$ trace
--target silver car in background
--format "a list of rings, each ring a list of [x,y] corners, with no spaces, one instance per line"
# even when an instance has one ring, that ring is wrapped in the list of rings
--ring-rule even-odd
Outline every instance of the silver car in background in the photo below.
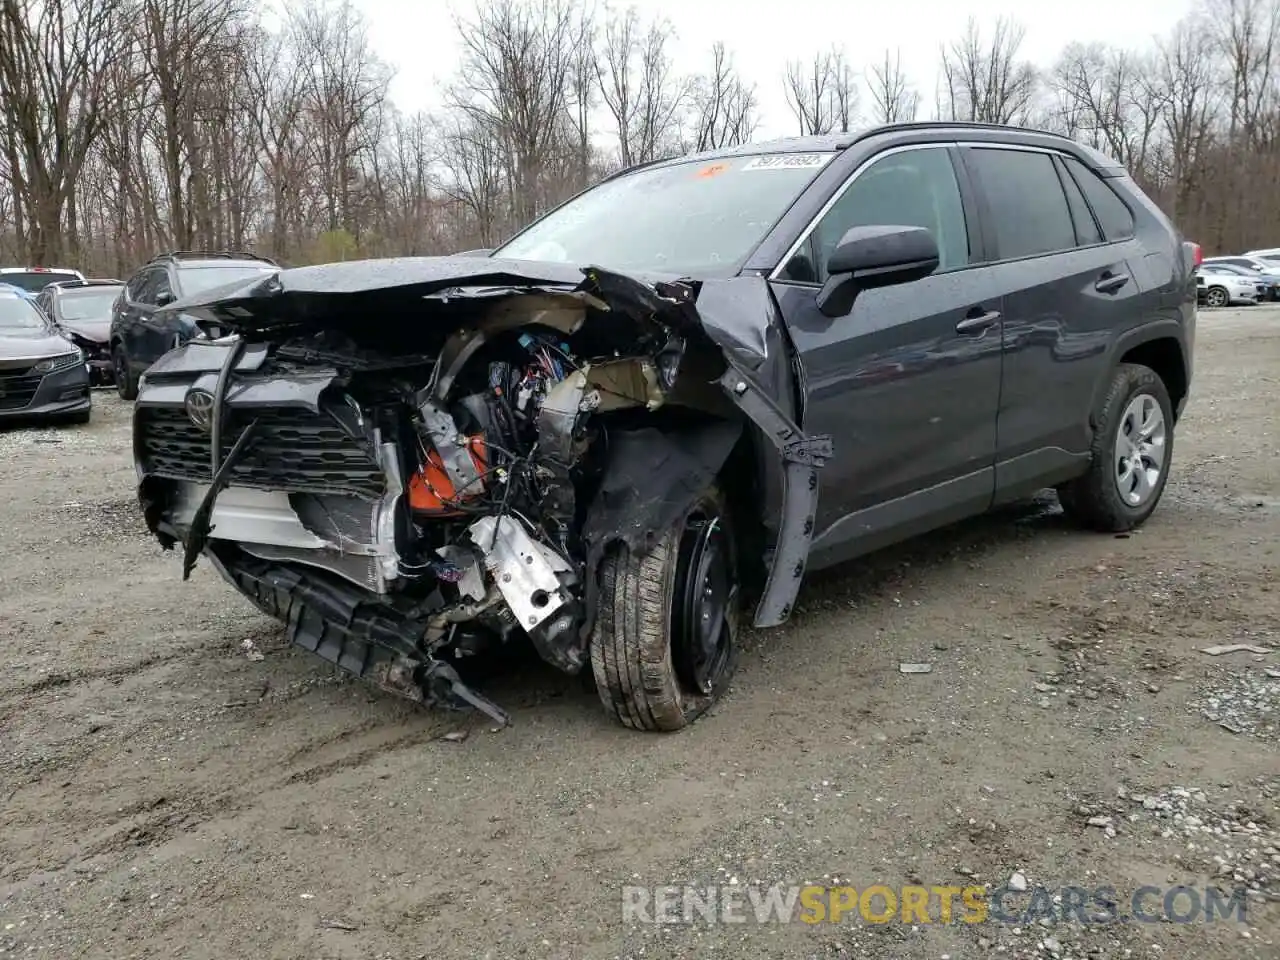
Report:
[[[1198,268],[1197,275],[1198,299],[1209,307],[1224,307],[1230,305],[1255,304],[1267,296],[1267,284],[1206,261]]]

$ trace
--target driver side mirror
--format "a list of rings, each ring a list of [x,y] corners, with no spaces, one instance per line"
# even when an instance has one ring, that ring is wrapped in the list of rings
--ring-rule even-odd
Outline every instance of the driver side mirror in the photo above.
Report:
[[[165,306],[175,301],[177,298],[172,290],[165,290],[157,293],[156,298],[156,304],[161,307]]]
[[[897,225],[875,225],[850,228],[843,236],[827,261],[828,278],[817,296],[817,306],[824,316],[833,318],[848,314],[859,291],[898,284],[922,278],[933,273],[939,265],[940,257],[936,241],[931,231],[922,227]]]

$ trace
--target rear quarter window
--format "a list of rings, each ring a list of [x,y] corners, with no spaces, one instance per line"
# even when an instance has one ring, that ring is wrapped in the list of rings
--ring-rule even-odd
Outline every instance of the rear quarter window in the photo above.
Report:
[[[1103,179],[1073,158],[1065,158],[1065,164],[1087,199],[1101,227],[1106,239],[1113,242],[1133,237],[1135,230],[1134,217],[1127,205]]]

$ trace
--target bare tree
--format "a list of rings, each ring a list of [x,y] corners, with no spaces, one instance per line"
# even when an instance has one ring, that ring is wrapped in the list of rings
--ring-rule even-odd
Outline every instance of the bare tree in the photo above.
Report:
[[[657,20],[644,27],[635,8],[631,7],[619,16],[612,17],[606,24],[602,49],[596,61],[597,80],[604,103],[613,120],[617,135],[619,159],[623,167],[652,160],[665,153],[673,141],[679,121],[679,111],[685,104],[688,93],[688,82],[676,77],[666,47],[673,34],[669,21]]]
[[[464,61],[446,84],[446,104],[433,115],[401,113],[387,95],[390,72],[374,55],[359,17],[348,0],[309,0],[278,18],[260,18],[261,0],[0,0],[0,258],[71,262],[87,271],[126,275],[144,258],[171,245],[251,247],[289,262],[402,253],[431,253],[494,245],[540,211],[618,167],[688,150],[740,143],[753,135],[759,111],[754,88],[718,43],[705,73],[682,75],[672,63],[672,27],[628,10],[594,23],[583,0],[500,0],[459,25]],[[1195,0],[1191,15],[1157,43],[1067,45],[1042,76],[1021,57],[1021,29],[1007,20],[970,28],[944,51],[939,116],[1050,125],[1117,158],[1189,235],[1216,252],[1270,243],[1280,212],[1280,64],[1276,63],[1280,0]],[[788,104],[802,132],[846,129],[858,121],[853,72],[835,49],[790,65],[785,79]],[[864,71],[876,121],[913,118],[919,105],[896,52]]]
[[[800,135],[849,131],[855,122],[858,103],[856,79],[843,51],[836,47],[829,51],[816,54],[810,62],[792,61],[786,67],[785,91],[788,104],[798,123]]]
[[[1215,66],[1212,54],[1212,38],[1198,23],[1183,21],[1177,25],[1172,35],[1158,47],[1162,83],[1167,91],[1168,101],[1162,117],[1167,140],[1172,180],[1176,184],[1171,213],[1177,219],[1191,208],[1194,195],[1201,182],[1199,164],[1209,143],[1220,98],[1215,91]]]
[[[1280,66],[1280,0],[1212,0],[1207,13],[1212,32],[1224,58],[1230,86],[1227,98],[1231,136],[1242,135],[1259,145],[1270,141],[1276,134],[1274,119],[1280,103],[1280,91],[1276,86],[1277,71]]]
[[[708,74],[695,78],[690,99],[690,128],[687,141],[688,149],[699,151],[741,144],[749,141],[758,123],[756,96],[754,85],[747,85],[736,71],[723,43],[716,42],[712,50],[713,66]]]
[[[4,117],[4,143],[18,244],[34,262],[60,261],[67,254],[79,255],[75,216],[68,223],[63,215],[76,209],[76,183],[103,127],[109,74],[121,53],[120,8],[116,0],[4,0],[0,5],[0,109]]]
[[[1137,171],[1145,169],[1153,146],[1165,98],[1164,86],[1158,82],[1150,58],[1100,44],[1069,44],[1048,74],[1047,85],[1055,98],[1054,115],[1064,132],[1108,153]]]
[[[874,120],[885,123],[909,122],[916,118],[919,104],[919,96],[910,83],[902,68],[900,51],[891,52],[886,49],[882,63],[870,66],[867,81],[872,100],[875,106]]]
[[[458,21],[465,56],[458,81],[450,92],[451,105],[470,118],[477,128],[498,137],[506,149],[510,192],[514,214],[522,223],[532,219],[540,209],[538,181],[559,135],[569,97],[567,84],[574,65],[573,44],[576,16],[573,0],[495,0],[493,4],[481,7],[474,22]]]
[[[569,97],[566,106],[569,123],[572,129],[576,179],[584,182],[589,175],[592,161],[591,120],[598,94],[595,51],[596,26],[590,11],[582,11],[576,26],[569,77]]]
[[[970,17],[963,37],[942,49],[941,70],[943,88],[941,110],[947,119],[1009,124],[1024,120],[1032,106],[1037,86],[1037,76],[1033,65],[1018,58],[1026,29],[1015,21],[999,18],[995,23],[989,45],[984,41],[977,21]]]
[[[303,92],[304,109],[314,136],[315,170],[324,199],[327,230],[356,233],[356,223],[351,213],[352,191],[357,178],[357,159],[372,152],[374,138],[370,128],[381,120],[391,76],[370,50],[365,23],[347,0],[331,3],[315,0],[308,5],[295,9],[291,26],[304,61],[310,68]]]

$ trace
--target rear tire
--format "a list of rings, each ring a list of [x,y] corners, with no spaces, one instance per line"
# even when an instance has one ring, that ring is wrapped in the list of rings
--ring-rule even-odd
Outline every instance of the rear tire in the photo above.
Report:
[[[735,542],[727,508],[719,492],[712,488],[644,554],[621,549],[602,561],[599,606],[591,643],[591,660],[597,691],[606,712],[623,725],[636,730],[671,731],[681,729],[706,712],[726,690],[737,664],[738,577]]]
[[[1205,305],[1209,307],[1218,308],[1228,306],[1230,299],[1227,290],[1222,287],[1216,286],[1208,289],[1205,298]]]
[[[123,400],[132,401],[137,398],[138,388],[137,376],[132,371],[127,352],[122,343],[118,343],[112,348],[113,369],[115,384],[118,394]]]
[[[1118,365],[1095,425],[1089,472],[1057,488],[1059,499],[1065,513],[1084,527],[1104,532],[1126,532],[1144,523],[1159,503],[1169,475],[1174,445],[1174,420],[1172,406],[1165,384],[1152,369],[1135,363]]]

